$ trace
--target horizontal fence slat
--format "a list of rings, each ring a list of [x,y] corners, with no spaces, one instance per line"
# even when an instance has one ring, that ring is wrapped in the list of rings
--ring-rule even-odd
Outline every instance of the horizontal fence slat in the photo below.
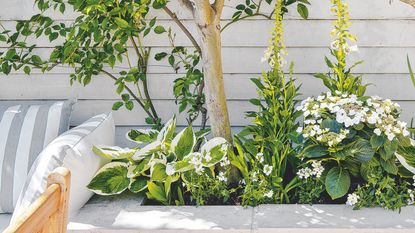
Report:
[[[351,30],[354,34],[358,36],[358,45],[365,47],[414,47],[415,35],[415,20],[353,20]],[[330,44],[332,39],[329,34],[332,28],[332,20],[286,20],[284,24],[285,36],[285,42],[288,47],[326,47]],[[273,20],[247,20],[235,23],[227,28],[222,34],[222,43],[223,47],[265,47],[269,44],[270,31],[273,27]],[[192,46],[191,42],[172,20],[166,20],[159,23],[167,28],[171,27],[176,34],[175,44],[178,46]],[[143,44],[152,47],[163,47],[170,44],[167,34],[159,35],[151,32],[144,40]],[[28,44],[35,44],[39,47],[53,47],[62,43],[64,40],[60,39],[51,43],[47,37],[43,36],[39,38],[31,37],[27,39]],[[196,36],[196,30],[194,22],[187,20],[183,22],[191,32]],[[0,21],[6,29],[14,29],[16,23],[13,21]],[[229,20],[221,22],[224,26]],[[7,46],[3,43],[0,43],[0,47]]]
[[[62,99],[73,98],[86,100],[90,99],[95,100],[113,100],[121,98],[115,92],[114,81],[105,76],[100,76],[93,78],[90,84],[85,87],[79,83],[75,83],[72,87],[69,82],[69,75],[65,74],[40,74],[28,76],[28,75],[21,74],[12,76],[0,77],[0,99]],[[412,84],[408,74],[367,74],[363,76],[365,83],[370,83],[367,94],[372,95],[377,95],[397,100],[415,100],[415,88]],[[250,79],[254,77],[260,77],[260,74],[227,74],[224,76],[226,93],[229,100],[248,100],[257,96],[256,90]],[[153,74],[148,76],[149,92],[153,99],[158,100],[173,100],[173,83],[175,79],[182,76],[175,74]],[[297,81],[297,83],[302,85],[301,92],[304,97],[312,96],[317,94],[326,90],[319,79],[314,78],[311,74],[297,74],[293,76]]]
[[[364,60],[363,64],[356,67],[353,71],[359,73],[408,73],[408,69],[406,61],[406,54],[415,55],[415,47],[410,48],[360,48],[359,52],[355,52],[350,55],[350,62]],[[266,47],[244,48],[222,48],[223,72],[226,74],[255,74],[265,69],[269,69],[267,64],[261,61]],[[310,48],[306,47],[302,48],[287,48],[288,53],[287,60],[295,62],[295,66],[294,73],[314,73],[328,70],[323,58],[329,54],[329,48]],[[166,60],[160,61],[156,61],[152,55],[149,62],[148,73],[153,74],[174,73],[173,69],[169,66]],[[124,70],[128,70],[128,62],[124,59],[123,63],[119,64],[113,69],[105,67],[106,70],[114,73]],[[49,73],[69,73],[73,69],[66,67],[57,66]],[[38,48],[33,51],[42,57],[48,57],[52,49],[42,49]],[[164,48],[156,48],[152,49],[153,55],[160,52],[170,52],[171,48],[166,47]],[[136,56],[134,56],[133,49],[130,49],[130,55],[131,63],[135,65]],[[33,73],[41,73],[41,70],[33,70]],[[178,72],[183,74],[183,69]],[[284,68],[288,71],[288,65]],[[18,72],[23,73],[23,71]]]
[[[111,107],[114,101],[108,100],[79,100],[75,105],[70,125],[75,126],[80,124],[91,117],[99,114],[111,111]],[[250,120],[245,118],[245,111],[254,111],[258,109],[247,101],[236,100],[232,100],[228,102],[229,115],[232,126],[243,126],[249,124]],[[114,112],[114,116],[116,125],[123,126],[146,126],[145,119],[146,116],[140,108],[137,107],[130,111],[123,109]],[[177,115],[178,125],[186,125],[187,123],[185,118],[185,114],[179,114],[177,111],[177,106],[174,105],[174,101],[170,100],[157,100],[153,102],[160,116],[164,120],[171,118],[175,114]],[[396,101],[401,105],[403,110],[402,119],[409,123],[414,116],[413,109],[415,109],[415,101]],[[194,125],[200,125],[200,121],[196,121]]]
[[[397,0],[393,1],[390,5],[390,0],[377,0],[373,1],[367,0],[348,0],[350,10],[352,18],[365,18],[377,19],[392,18],[396,19],[409,18],[415,18],[413,12],[413,8]],[[33,14],[38,13],[37,9],[34,5],[33,1],[23,0],[2,0],[2,6],[0,9],[0,13],[1,19],[5,20],[28,19]],[[329,11],[331,4],[329,0],[315,0],[311,2],[309,18],[314,19],[324,19],[333,18],[333,14]],[[242,0],[225,0],[225,7],[222,16],[225,19],[231,19],[236,7]],[[179,18],[184,18],[189,19],[193,16],[176,1],[171,1],[168,6],[174,12],[176,12]],[[78,15],[70,11],[72,10],[67,8],[67,12],[63,15],[56,11],[50,10],[46,13],[53,18],[58,19],[74,19]],[[286,18],[300,18],[295,9],[296,5],[289,6],[290,11],[286,16]],[[169,17],[164,12],[159,10],[160,11],[150,11],[149,18],[156,16],[166,19]],[[263,13],[267,13],[271,12],[271,7],[264,4]]]

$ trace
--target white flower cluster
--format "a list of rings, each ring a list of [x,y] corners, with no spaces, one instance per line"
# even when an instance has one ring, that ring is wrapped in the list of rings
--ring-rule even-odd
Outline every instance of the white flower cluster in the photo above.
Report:
[[[300,128],[296,131],[300,133],[306,138],[313,137],[318,141],[326,144],[330,147],[335,146],[347,137],[350,132],[346,129],[338,133],[330,132],[328,128],[322,128],[321,123],[324,119],[335,119],[338,123],[342,124],[347,128],[364,123],[370,125],[374,133],[379,136],[383,134],[391,141],[395,139],[398,135],[409,136],[409,132],[407,129],[407,124],[398,120],[401,110],[399,105],[388,99],[382,99],[378,97],[369,97],[359,98],[355,95],[343,94],[337,91],[333,95],[330,91],[316,98],[308,98],[301,103],[296,109],[302,111],[305,118],[304,124],[304,128]]]
[[[219,172],[218,177],[217,175],[218,180],[223,182],[227,182],[228,179],[227,178],[224,172]]]
[[[257,159],[259,163],[263,163],[264,161],[264,157],[263,153],[257,153],[256,158]]]
[[[351,46],[347,43],[346,43],[341,47],[343,47],[343,51],[347,54],[348,54],[352,52],[358,52],[359,50],[358,46],[356,45]],[[334,50],[338,50],[336,51],[340,50],[340,44],[339,40],[336,40],[331,43],[331,49]]]
[[[308,179],[309,177],[313,177],[320,178],[323,172],[324,172],[324,168],[321,163],[321,161],[313,161],[311,165],[311,168],[308,167],[300,169],[297,173],[300,179]]]
[[[361,197],[354,193],[350,194],[348,194],[346,205],[353,206],[357,204],[360,198]]]
[[[191,157],[189,163],[194,165],[195,167],[195,171],[197,174],[201,174],[203,170],[202,159],[203,158],[202,154],[198,152],[195,152],[188,155]],[[207,154],[209,158],[209,156],[211,155]],[[206,155],[205,158],[208,161],[206,158]]]
[[[220,166],[222,167],[226,167],[230,165],[230,162],[228,158],[226,157],[228,156],[224,156],[221,160],[220,162]]]
[[[274,166],[266,165],[265,165],[263,169],[264,174],[267,176],[268,176],[272,173],[273,167]]]
[[[271,198],[273,197],[274,193],[271,189],[270,191],[269,191],[265,193],[264,192],[264,197]]]

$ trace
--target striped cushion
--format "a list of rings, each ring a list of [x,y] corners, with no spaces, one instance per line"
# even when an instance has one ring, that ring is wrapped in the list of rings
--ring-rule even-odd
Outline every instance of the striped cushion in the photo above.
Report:
[[[115,131],[114,121],[111,114],[103,114],[94,117],[82,124],[64,133],[49,144],[41,153],[36,160],[31,168],[23,189],[18,200],[13,216],[12,221],[16,220],[46,189],[47,179],[48,175],[56,168],[60,166],[68,168],[71,173],[71,185],[69,203],[69,212],[71,213],[79,210],[89,199],[94,194],[86,187],[98,169],[110,160],[94,154],[92,150],[93,145],[106,145],[110,146],[114,145]]]
[[[47,102],[28,102],[0,101],[0,213],[12,213],[18,197],[24,185],[28,171],[35,160],[44,147],[47,145],[60,134],[68,130],[71,110],[72,102],[68,101],[56,102],[57,103]]]

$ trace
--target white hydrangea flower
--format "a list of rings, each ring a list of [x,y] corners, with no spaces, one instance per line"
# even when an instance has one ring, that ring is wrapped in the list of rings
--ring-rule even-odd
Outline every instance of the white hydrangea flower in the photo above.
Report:
[[[346,205],[353,206],[355,206],[358,202],[360,198],[361,197],[354,193],[351,194],[348,194]]]
[[[380,136],[382,132],[381,131],[379,128],[376,128],[374,131],[374,133],[378,136]]]
[[[268,176],[272,173],[273,167],[274,166],[266,165],[265,164],[263,171],[266,176]]]
[[[271,189],[270,191],[269,191],[265,193],[264,192],[264,197],[271,198],[273,197],[274,193]]]

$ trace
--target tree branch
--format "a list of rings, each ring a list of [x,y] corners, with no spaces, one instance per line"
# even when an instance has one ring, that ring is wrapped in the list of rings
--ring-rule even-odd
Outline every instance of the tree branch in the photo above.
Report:
[[[215,19],[216,14],[214,10],[210,4],[208,0],[194,0],[195,4],[195,9],[194,16],[197,23],[200,28],[200,26],[204,27],[204,26],[212,24]],[[201,25],[201,24],[205,24],[206,25]]]
[[[180,28],[186,35],[192,43],[194,47],[195,47],[197,51],[201,52],[201,49],[199,45],[193,36],[190,32],[183,24],[178,18],[176,14],[171,11],[168,7],[164,7],[163,9],[172,19]]]
[[[149,116],[153,119],[154,119],[154,116],[147,110],[142,102],[134,93],[126,84],[125,87],[125,88],[130,95],[137,101],[142,108],[147,114]],[[108,76],[115,81],[119,80],[115,77],[115,76],[108,72],[104,70],[101,70],[101,72],[102,72]]]

